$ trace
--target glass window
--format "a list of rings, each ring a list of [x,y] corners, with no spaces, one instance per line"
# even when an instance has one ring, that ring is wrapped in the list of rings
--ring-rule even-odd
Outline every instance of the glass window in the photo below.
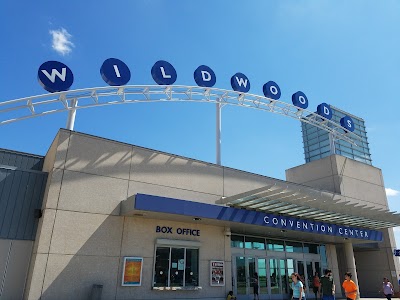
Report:
[[[309,253],[318,254],[318,245],[316,244],[312,244],[304,243],[304,253]]]
[[[186,258],[185,279],[185,286],[198,286],[199,284],[198,280],[199,268],[199,250],[197,249],[186,249]]]
[[[341,139],[338,143],[341,145],[348,147],[351,147],[351,144],[349,142],[342,140]]]
[[[320,154],[320,150],[318,148],[317,150],[311,151],[309,153],[310,156],[312,156]]]
[[[321,150],[320,149],[321,153],[325,152],[329,152],[330,151],[330,147],[331,146],[328,145],[324,146],[320,148]]]
[[[231,247],[240,248],[244,248],[244,236],[232,235],[231,238]]]
[[[320,159],[321,157],[321,155],[315,155],[317,156],[309,157],[311,158],[308,160],[313,161]]]
[[[249,237],[246,236],[245,239],[245,248],[248,249],[255,249],[264,250],[265,248],[265,241],[263,238]]]
[[[236,257],[236,267],[237,287],[237,294],[242,295],[246,294],[246,287],[247,283],[246,277],[247,279],[246,272],[246,267],[245,257]]]
[[[310,139],[310,140],[317,137],[318,135],[317,131],[316,133],[315,131],[314,133],[312,133],[308,135],[308,139]]]
[[[159,287],[168,286],[169,270],[169,262],[170,248],[166,247],[158,247],[156,251],[155,273],[154,276],[154,285],[155,287]]]
[[[171,255],[170,282],[170,286],[175,287],[180,287],[184,286],[183,282],[184,276],[185,263],[184,256],[185,249],[183,248],[171,248]]]
[[[325,140],[320,141],[320,147],[327,146],[327,145],[330,146],[330,144],[329,139],[325,139]]]
[[[327,157],[331,155],[331,154],[329,151],[321,154],[321,158]]]
[[[194,249],[178,247],[157,247],[156,252],[154,275],[154,287],[175,287],[198,286],[199,264],[199,249]]]
[[[287,241],[286,244],[286,250],[287,252],[291,252],[302,253],[303,251],[302,243],[296,242]]]
[[[308,151],[312,151],[317,149],[321,146],[317,143],[313,145],[312,144],[309,148],[308,146]]]
[[[328,268],[327,257],[326,253],[326,249],[325,245],[319,245],[319,252],[321,259],[321,268],[323,271]]]
[[[309,137],[308,141],[309,145],[311,145],[319,142],[319,140],[317,136],[316,138],[310,139]]]
[[[268,250],[277,251],[284,251],[284,242],[279,240],[267,240]]]

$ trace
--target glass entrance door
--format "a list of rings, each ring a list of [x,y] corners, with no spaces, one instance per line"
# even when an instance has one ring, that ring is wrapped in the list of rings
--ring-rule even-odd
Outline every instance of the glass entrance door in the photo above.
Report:
[[[268,282],[267,277],[268,279],[267,266],[267,259],[265,258],[258,258],[257,261],[257,268],[259,279],[259,294],[261,298],[261,295],[267,295],[268,293]]]
[[[313,279],[316,272],[321,276],[320,271],[320,262],[318,261],[309,261],[297,260],[297,271],[305,284],[305,292],[310,295],[313,294]]]
[[[253,294],[254,280],[253,280],[255,272],[259,272],[259,284],[261,288],[263,283],[265,284],[266,278],[266,272],[265,259],[263,258],[245,257],[239,256],[235,258],[236,266],[236,271],[232,273],[235,274],[234,278],[236,278],[236,291],[235,291],[237,295],[248,295]],[[262,288],[258,293],[266,292],[266,288]]]
[[[294,259],[280,259],[270,258],[269,261],[270,290],[271,298],[277,298],[276,295],[279,298],[290,293],[290,276],[294,271]]]
[[[258,273],[260,299],[281,299],[286,297],[290,291],[290,274],[294,272],[295,268],[294,259],[256,257],[236,256],[233,260],[233,280],[234,292],[238,297],[240,299],[253,299],[254,277],[254,272]]]

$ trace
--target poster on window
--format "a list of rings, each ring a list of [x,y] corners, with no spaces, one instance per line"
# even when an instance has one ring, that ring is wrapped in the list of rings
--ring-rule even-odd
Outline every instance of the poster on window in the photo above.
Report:
[[[122,286],[141,286],[142,271],[143,259],[142,257],[124,257],[123,271],[122,278]]]
[[[223,286],[225,285],[224,270],[224,261],[212,261],[210,262],[211,276],[211,286]]]

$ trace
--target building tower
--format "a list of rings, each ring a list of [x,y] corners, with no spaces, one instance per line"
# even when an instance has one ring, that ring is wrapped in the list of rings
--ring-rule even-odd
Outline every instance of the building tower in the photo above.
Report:
[[[286,170],[286,177],[287,181],[306,185],[315,188],[332,192],[338,195],[342,201],[343,205],[354,204],[356,207],[374,209],[382,211],[389,211],[385,190],[382,171],[372,165],[372,163],[364,120],[339,109],[331,106],[333,115],[332,120],[337,122],[346,114],[353,119],[355,128],[354,133],[361,137],[356,146],[342,140],[334,140],[331,134],[309,124],[302,123],[304,149],[306,164]],[[369,296],[378,296],[376,285],[384,277],[388,277],[392,282],[396,282],[399,271],[399,260],[392,254],[395,247],[395,240],[392,228],[382,228],[383,236],[383,242],[360,245],[355,242],[347,241],[340,245],[336,245],[337,266],[331,264],[337,287],[344,279],[344,272],[349,271],[353,272],[353,277],[361,283],[359,289],[362,297]]]
[[[336,140],[331,133],[307,123],[301,122],[302,129],[304,149],[305,160],[307,163],[313,161],[335,154],[341,155],[372,166],[372,163],[365,124],[363,119],[343,111],[335,107],[331,106],[332,114],[332,121],[339,123],[341,118],[347,115],[353,119],[355,128],[354,133],[362,139],[357,141],[357,145],[353,145],[343,140]]]

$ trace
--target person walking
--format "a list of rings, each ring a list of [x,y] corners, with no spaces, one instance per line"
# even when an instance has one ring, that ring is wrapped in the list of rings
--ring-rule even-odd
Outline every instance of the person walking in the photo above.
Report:
[[[315,300],[319,299],[318,298],[319,289],[320,285],[320,280],[318,272],[315,272],[313,279],[313,291],[315,295]]]
[[[393,292],[393,286],[388,279],[389,278],[384,277],[383,279],[382,288],[383,293],[388,300],[391,300],[394,290]]]
[[[347,300],[355,300],[357,295],[357,287],[353,280],[351,280],[352,275],[350,272],[346,272],[344,276],[345,278],[345,279],[342,285],[345,291],[345,295]]]
[[[291,276],[292,281],[291,286],[292,291],[293,289],[293,293],[291,299],[292,300],[303,300],[307,299],[305,297],[304,286],[301,280],[301,278],[299,274],[297,273],[292,273]]]
[[[303,273],[302,275],[301,273],[300,278],[300,279],[303,284],[303,288],[306,292],[307,287],[306,286],[306,281]]]
[[[321,277],[320,282],[320,286],[319,291],[321,296],[322,295],[322,300],[335,300],[335,286],[332,275],[332,271],[330,269],[326,269],[324,273],[325,275]]]
[[[254,300],[259,300],[259,284],[258,273],[256,272],[254,273],[253,282],[253,290]]]
[[[236,297],[233,295],[233,291],[229,291],[227,296],[226,300],[236,300]]]

